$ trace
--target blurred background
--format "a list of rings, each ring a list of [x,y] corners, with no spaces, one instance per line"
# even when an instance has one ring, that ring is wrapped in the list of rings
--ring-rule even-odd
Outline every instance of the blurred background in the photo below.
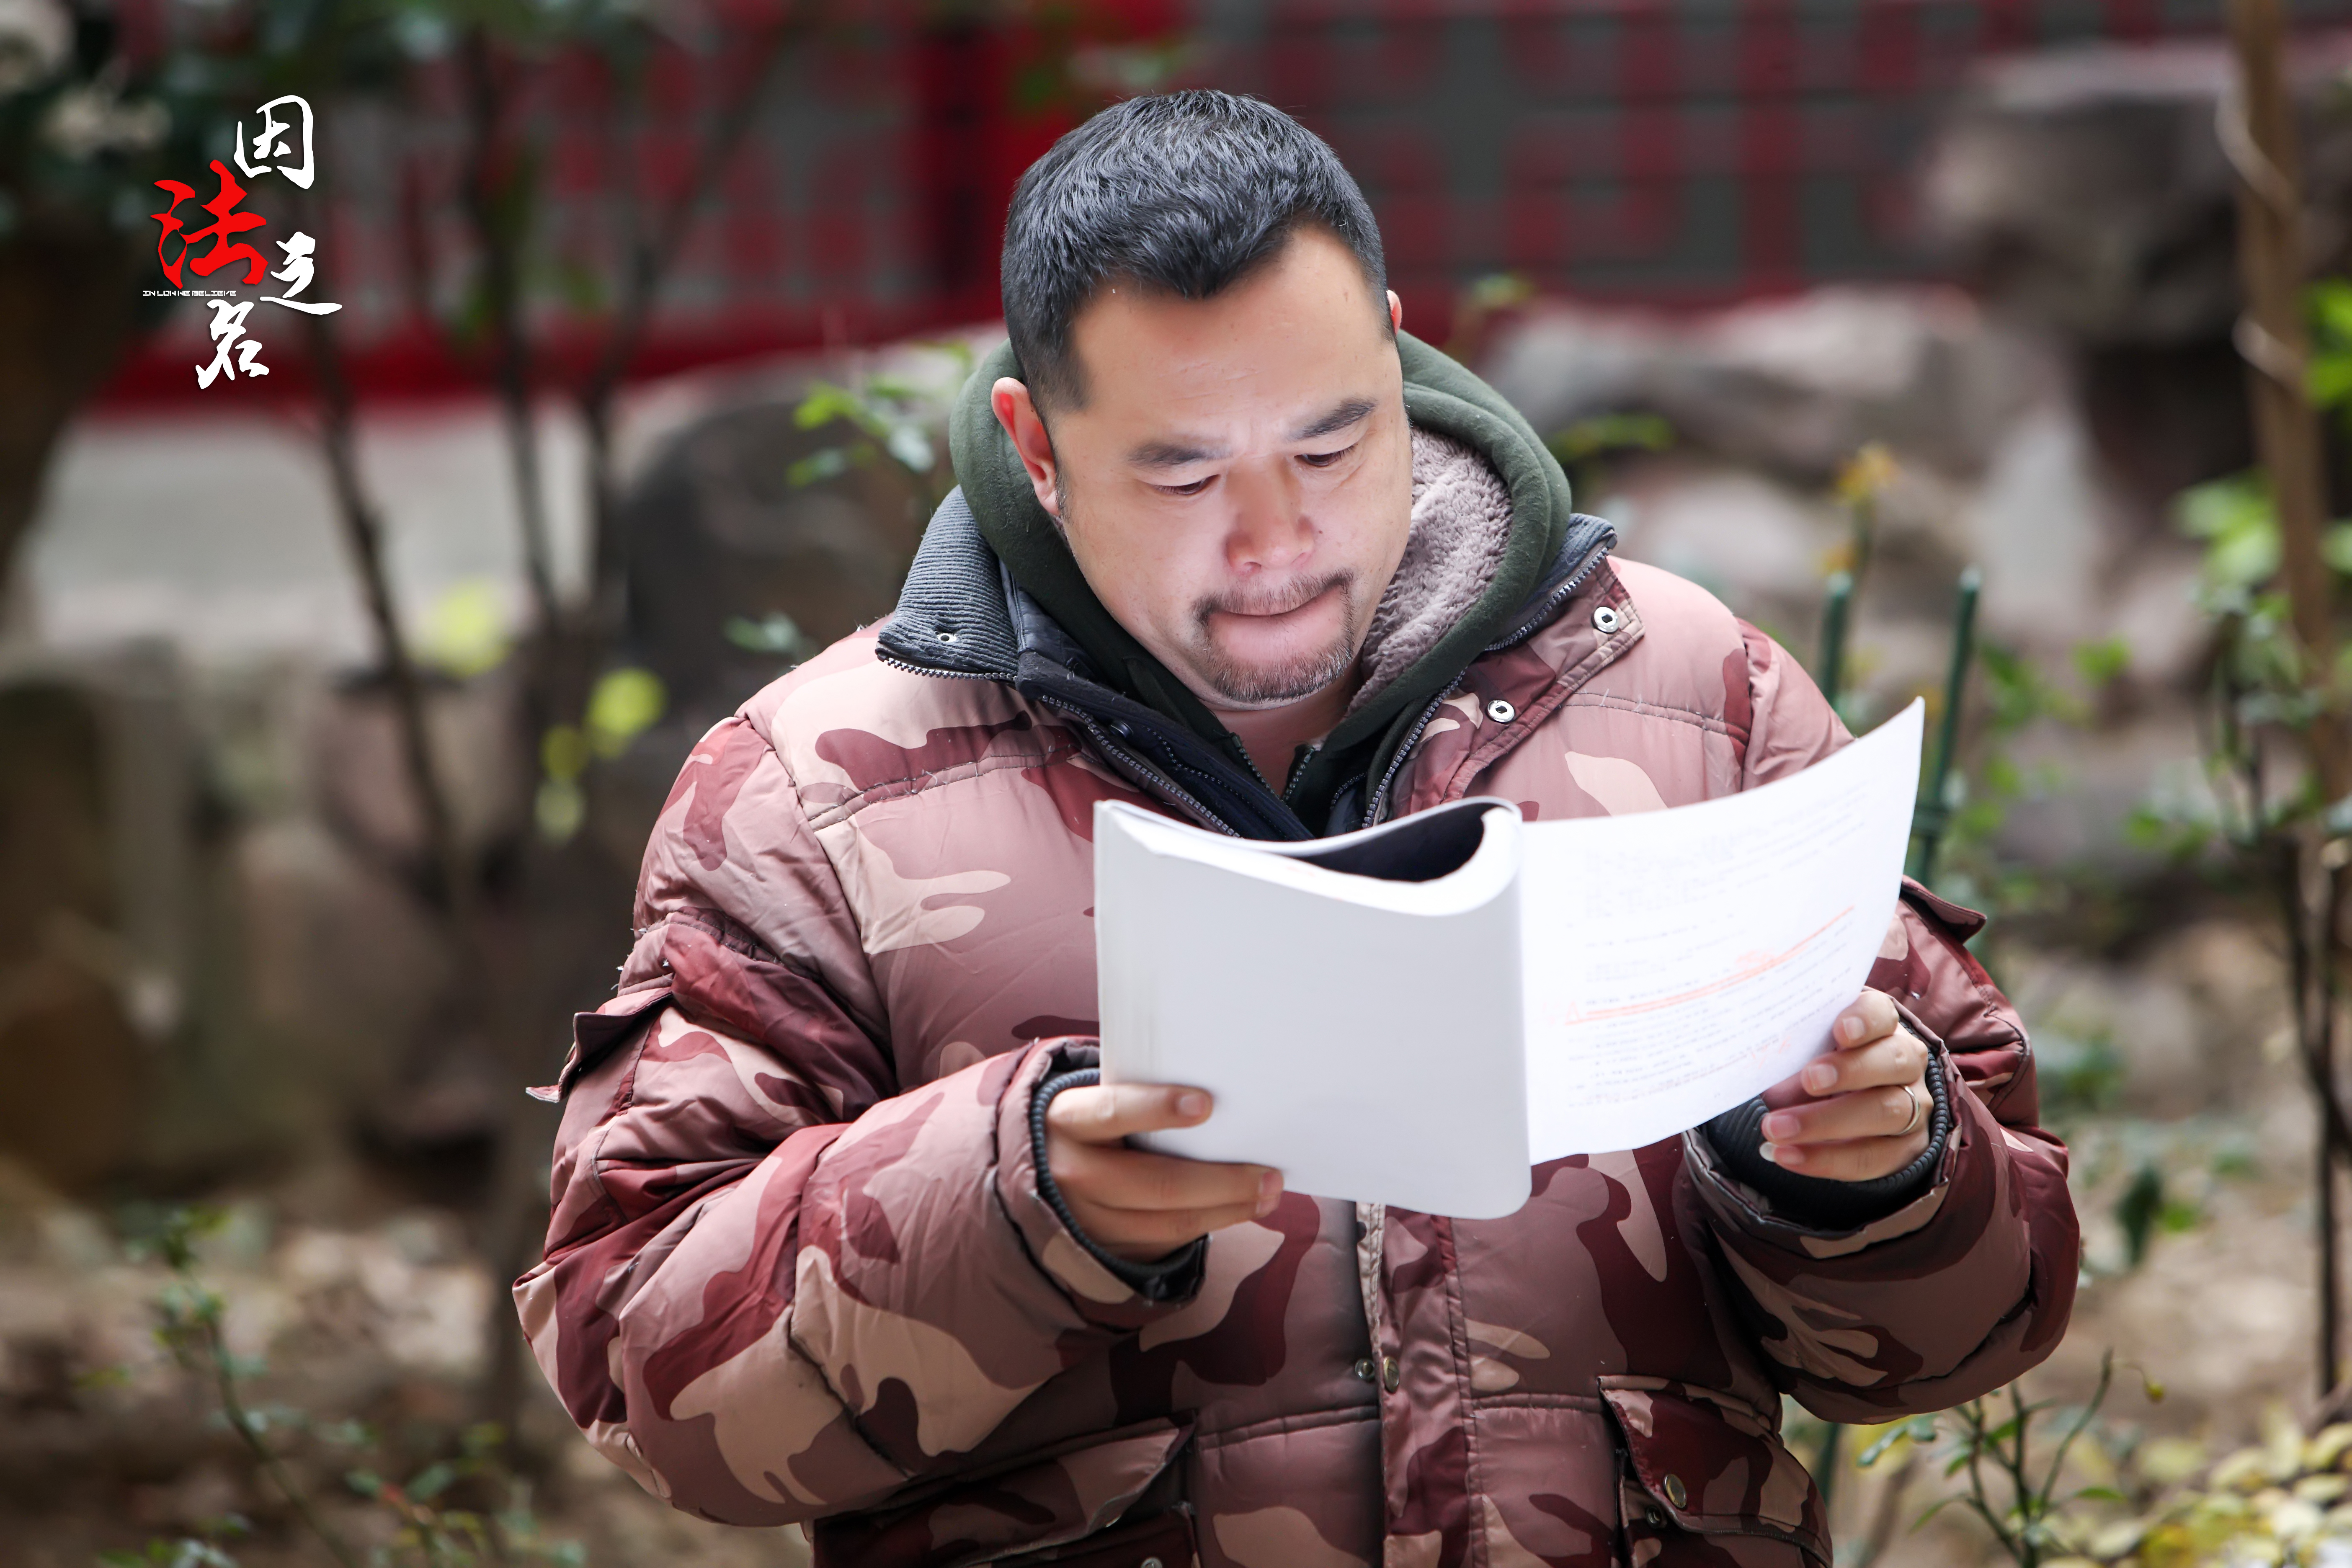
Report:
[[[1330,140],[1375,205],[1408,326],[1490,377],[1542,430],[1629,554],[1696,578],[1799,654],[1860,730],[1919,694],[1934,714],[1915,869],[1993,920],[1974,947],[2036,1028],[2046,1120],[2069,1137],[2089,1250],[2072,1336],[2025,1385],[1933,1422],[1843,1432],[1791,1411],[1790,1441],[1831,1490],[1843,1563],[2352,1563],[2336,1243],[2346,1162],[2336,978],[2352,898],[2352,664],[2336,658],[2352,514],[2352,0],[0,0],[0,1563],[797,1563],[798,1532],[729,1531],[671,1513],[582,1445],[520,1353],[503,1283],[537,1258],[554,1110],[530,1100],[626,951],[635,860],[682,757],[705,727],[816,647],[887,613],[947,472],[943,412],[996,326],[995,251],[1013,180],[1059,133],[1122,95],[1193,84],[1261,94]]]

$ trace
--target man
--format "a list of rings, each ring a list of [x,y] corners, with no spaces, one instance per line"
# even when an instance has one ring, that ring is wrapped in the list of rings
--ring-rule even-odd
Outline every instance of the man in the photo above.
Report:
[[[620,994],[582,1025],[566,1072],[547,1258],[516,1289],[541,1366],[593,1443],[676,1506],[720,1521],[809,1523],[821,1563],[1388,1564],[1826,1563],[1818,1496],[1776,1434],[1783,1391],[1831,1419],[1878,1422],[1991,1390],[2041,1360],[2064,1329],[2078,1252],[2061,1145],[2036,1128],[2032,1064],[2017,1016],[1959,943],[1979,921],[1912,886],[1832,1054],[1768,1097],[1671,1142],[1543,1165],[1519,1214],[1471,1223],[1286,1194],[1278,1172],[1154,1156],[1122,1139],[1215,1114],[1184,1086],[1096,1086],[1090,821],[1097,800],[1124,799],[1251,837],[1307,837],[1485,793],[1543,817],[1675,806],[1787,776],[1844,742],[1837,720],[1790,657],[1691,584],[1609,557],[1608,526],[1570,513],[1564,478],[1527,424],[1477,379],[1402,333],[1370,210],[1327,146],[1263,103],[1195,91],[1122,104],[1063,139],[1019,184],[1003,268],[1010,340],[968,386],[952,434],[961,489],[934,518],[896,614],[764,690],[698,744],[650,843]]]

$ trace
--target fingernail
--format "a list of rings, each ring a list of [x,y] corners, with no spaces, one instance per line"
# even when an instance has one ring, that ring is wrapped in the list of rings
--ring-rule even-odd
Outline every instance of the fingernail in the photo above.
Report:
[[[1759,1152],[1767,1161],[1785,1168],[1793,1168],[1801,1163],[1801,1153],[1797,1148],[1767,1142],[1759,1145]]]
[[[1189,1091],[1179,1096],[1176,1104],[1177,1112],[1183,1117],[1195,1119],[1205,1116],[1209,1110],[1209,1101],[1206,1095],[1197,1091]]]
[[[1836,1082],[1837,1075],[1834,1066],[1829,1063],[1822,1062],[1813,1064],[1805,1068],[1801,1076],[1802,1086],[1811,1092],[1819,1093],[1832,1088]]]
[[[1258,1215],[1263,1215],[1270,1212],[1278,1203],[1281,1195],[1282,1184],[1279,1173],[1269,1172],[1261,1177],[1256,1209]]]
[[[1791,1114],[1781,1112],[1772,1112],[1761,1119],[1759,1129],[1768,1140],[1777,1141],[1790,1138],[1800,1131],[1799,1120]],[[1772,1146],[1769,1142],[1765,1147],[1769,1148]]]
[[[1848,1016],[1838,1020],[1837,1030],[1840,1038],[1849,1045],[1859,1042],[1863,1037],[1865,1026],[1864,1021],[1859,1016]]]

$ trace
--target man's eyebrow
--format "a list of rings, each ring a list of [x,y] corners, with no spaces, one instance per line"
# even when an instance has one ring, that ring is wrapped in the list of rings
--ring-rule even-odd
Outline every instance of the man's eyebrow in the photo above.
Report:
[[[1148,440],[1130,449],[1126,458],[1131,466],[1146,468],[1174,468],[1198,462],[1219,460],[1230,455],[1223,446],[1197,443],[1179,438]],[[1377,404],[1370,398],[1354,398],[1344,402],[1291,433],[1289,439],[1294,443],[1308,441],[1340,431],[1363,420],[1376,410]]]
[[[1151,469],[1173,468],[1198,462],[1213,460],[1226,457],[1229,452],[1223,447],[1192,442],[1181,439],[1151,439],[1131,448],[1127,456],[1128,462],[1135,467]]]
[[[1370,398],[1355,398],[1342,403],[1309,424],[1293,432],[1291,441],[1304,442],[1338,432],[1360,422],[1375,411],[1376,404]]]

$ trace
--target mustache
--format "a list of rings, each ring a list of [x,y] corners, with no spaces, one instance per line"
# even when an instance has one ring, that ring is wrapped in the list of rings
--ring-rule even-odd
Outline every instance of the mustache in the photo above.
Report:
[[[1239,589],[1197,600],[1193,608],[1196,624],[1204,625],[1213,614],[1224,614],[1255,616],[1276,616],[1299,608],[1335,588],[1349,589],[1353,583],[1353,574],[1340,570],[1265,589]]]

